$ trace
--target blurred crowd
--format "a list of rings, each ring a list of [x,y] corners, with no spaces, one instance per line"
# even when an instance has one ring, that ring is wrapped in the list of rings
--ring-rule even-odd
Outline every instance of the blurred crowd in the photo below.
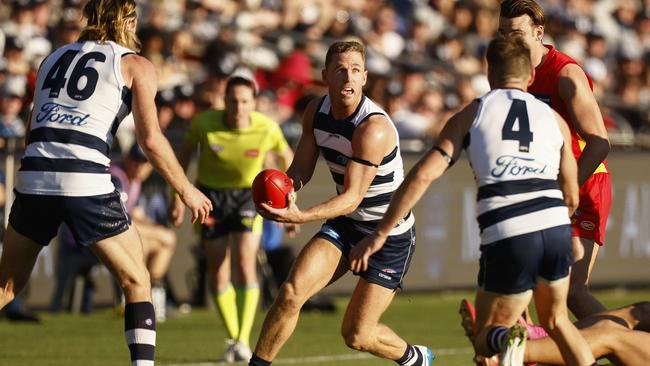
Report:
[[[320,77],[327,47],[334,40],[355,37],[367,44],[367,66],[370,76],[365,92],[388,111],[400,132],[405,150],[420,150],[435,139],[446,119],[464,105],[489,89],[485,72],[484,51],[498,27],[499,0],[151,0],[139,2],[139,36],[142,42],[141,53],[157,66],[159,92],[157,99],[160,120],[172,143],[179,142],[194,114],[211,107],[222,108],[226,78],[234,73],[247,73],[255,77],[260,90],[258,108],[278,121],[290,142],[295,142],[301,133],[300,115],[307,103],[324,92]],[[547,15],[545,41],[576,59],[591,77],[614,146],[629,148],[650,148],[650,0],[539,0]],[[23,135],[38,66],[47,54],[61,45],[75,41],[83,25],[81,15],[82,0],[12,0],[0,4],[0,136]],[[119,138],[125,148],[131,146],[132,134],[126,126]]]

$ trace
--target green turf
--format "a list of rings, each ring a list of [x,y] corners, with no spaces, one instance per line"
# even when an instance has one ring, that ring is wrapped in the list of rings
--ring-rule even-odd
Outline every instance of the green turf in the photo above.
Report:
[[[18,324],[0,320],[0,365],[6,366],[53,365],[129,365],[129,358],[123,335],[123,321],[110,310],[102,310],[88,316],[58,315],[41,314],[44,321],[41,325]],[[449,366],[470,364],[471,352],[460,327],[457,307],[460,299],[470,294],[461,292],[429,294],[399,294],[383,318],[383,322],[391,327],[411,343],[428,345],[441,353],[434,365]],[[339,311],[331,314],[310,312],[302,315],[295,333],[285,346],[274,365],[311,365],[326,366],[394,365],[393,362],[370,358],[350,350],[344,344],[339,334],[340,324],[347,299],[341,298],[337,300]],[[208,310],[200,309],[186,315],[175,317],[158,326],[158,336],[156,353],[157,365],[198,365],[205,366],[216,363],[223,351],[225,332],[216,314]],[[650,291],[611,290],[603,292],[597,292],[597,296],[610,308],[650,298]],[[317,362],[308,362],[303,358],[307,357],[340,355],[345,359]],[[258,333],[263,314],[259,313],[253,333],[254,338]]]

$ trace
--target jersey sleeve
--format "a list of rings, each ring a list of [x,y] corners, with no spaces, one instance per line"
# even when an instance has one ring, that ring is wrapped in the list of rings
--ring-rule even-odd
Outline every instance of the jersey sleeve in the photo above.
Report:
[[[289,147],[287,142],[278,124],[274,122],[271,125],[269,137],[271,141],[270,148],[271,151],[278,153],[286,151]]]

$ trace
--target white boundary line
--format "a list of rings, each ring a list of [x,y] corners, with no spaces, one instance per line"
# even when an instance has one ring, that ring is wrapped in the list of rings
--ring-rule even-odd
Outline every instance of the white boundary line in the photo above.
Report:
[[[273,363],[274,365],[297,364],[314,364],[326,362],[356,360],[371,359],[376,357],[367,353],[347,353],[349,354],[330,355],[284,358],[276,359]],[[474,349],[470,347],[466,347],[464,348],[457,348],[435,349],[433,351],[434,355],[438,356],[449,355],[474,355]],[[225,362],[220,361],[216,362],[183,363],[165,364],[159,364],[166,366],[212,366],[233,365]],[[240,362],[235,364],[241,365],[246,363]]]

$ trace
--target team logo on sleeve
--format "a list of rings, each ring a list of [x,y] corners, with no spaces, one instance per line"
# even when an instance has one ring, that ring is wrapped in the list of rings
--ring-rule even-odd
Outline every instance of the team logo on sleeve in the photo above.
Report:
[[[580,227],[585,230],[590,231],[594,230],[596,227],[596,226],[593,222],[584,220],[580,222]]]

